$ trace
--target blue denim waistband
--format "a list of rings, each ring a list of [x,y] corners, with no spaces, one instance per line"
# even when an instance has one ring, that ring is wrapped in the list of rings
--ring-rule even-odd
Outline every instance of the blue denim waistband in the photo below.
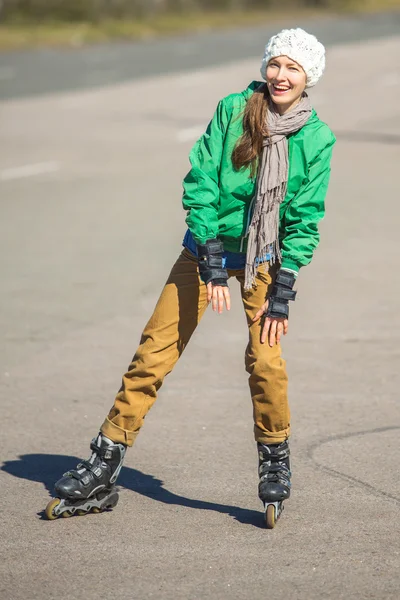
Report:
[[[232,270],[241,270],[245,268],[246,260],[246,253],[236,253],[227,251],[223,251],[223,267]],[[185,248],[189,250],[194,256],[197,256],[197,248],[196,243],[194,239],[190,230],[188,229],[185,234],[182,244]],[[257,264],[260,264],[267,261],[271,260],[271,253],[267,253],[262,260],[256,260]]]

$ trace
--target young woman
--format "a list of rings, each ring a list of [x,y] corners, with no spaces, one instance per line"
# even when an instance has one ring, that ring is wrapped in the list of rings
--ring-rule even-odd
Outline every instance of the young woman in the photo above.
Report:
[[[259,453],[259,496],[265,506],[267,526],[273,527],[290,492],[289,439],[290,429],[285,362],[281,357],[280,339],[288,330],[288,302],[295,299],[294,283],[300,268],[308,264],[319,241],[318,223],[323,216],[334,136],[313,110],[305,89],[314,86],[323,74],[325,63],[325,49],[315,37],[300,29],[282,30],[268,41],[260,72],[267,83],[253,82],[244,92],[232,94],[220,101],[206,132],[195,145],[190,154],[191,169],[184,180],[183,206],[187,212],[188,229],[183,242],[184,249],[173,267],[153,314],[143,332],[140,343],[109,414],[91,445],[92,455],[56,483],[55,488],[58,497],[48,504],[45,515],[51,519],[72,514],[103,510],[115,506],[119,498],[114,487],[127,447],[132,445],[166,375],[171,371],[187,344],[209,303],[218,313],[230,308],[229,279],[236,278],[239,283],[249,330],[246,363],[254,412],[254,431]]]

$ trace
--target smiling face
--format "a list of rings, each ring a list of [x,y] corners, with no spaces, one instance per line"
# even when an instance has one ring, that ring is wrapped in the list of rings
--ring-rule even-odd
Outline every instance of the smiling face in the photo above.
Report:
[[[301,66],[287,56],[279,56],[271,59],[268,64],[266,72],[266,79],[270,95],[278,111],[281,115],[287,112],[297,104],[301,97],[306,87],[306,74]]]

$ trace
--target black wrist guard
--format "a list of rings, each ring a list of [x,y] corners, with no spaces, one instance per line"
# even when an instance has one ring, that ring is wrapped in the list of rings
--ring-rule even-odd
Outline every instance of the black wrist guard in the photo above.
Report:
[[[272,318],[282,318],[287,319],[289,315],[289,310],[288,301],[294,301],[296,296],[297,292],[292,289],[295,282],[295,278],[294,274],[283,270],[279,270],[269,299],[267,311],[265,313],[266,316]]]
[[[223,249],[223,245],[221,241],[217,239],[210,239],[204,244],[198,244],[197,246],[199,269],[200,276],[204,283],[207,284],[211,282],[214,286],[227,286],[228,275],[226,270],[223,266],[222,257]]]

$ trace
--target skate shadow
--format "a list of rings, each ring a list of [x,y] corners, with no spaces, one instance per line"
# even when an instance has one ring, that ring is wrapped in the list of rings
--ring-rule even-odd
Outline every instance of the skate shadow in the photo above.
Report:
[[[163,481],[153,476],[129,467],[123,467],[118,480],[118,487],[127,489],[164,504],[182,506],[193,509],[210,510],[229,515],[241,523],[261,528],[265,527],[262,511],[256,511],[233,506],[209,502],[188,498],[174,493],[165,488]],[[42,483],[51,496],[53,492],[54,482],[58,480],[62,473],[75,468],[79,461],[76,457],[63,455],[35,454],[20,455],[19,459],[7,461],[1,466],[1,470],[15,477]],[[39,515],[44,519],[44,510]]]

